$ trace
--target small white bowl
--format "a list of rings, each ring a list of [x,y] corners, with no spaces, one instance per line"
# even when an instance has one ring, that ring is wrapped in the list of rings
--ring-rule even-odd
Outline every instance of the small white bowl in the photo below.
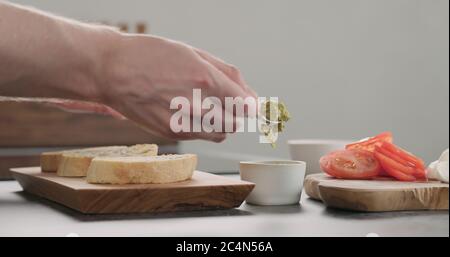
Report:
[[[344,149],[346,145],[352,141],[336,140],[324,140],[308,139],[306,140],[289,140],[288,142],[290,154],[292,160],[299,160],[307,162],[308,166],[306,173],[308,175],[322,172],[319,163],[320,158],[325,155],[333,151]]]
[[[251,182],[255,184],[255,188],[247,198],[246,202],[250,204],[261,205],[290,205],[299,203],[304,182],[306,167],[306,163],[301,161],[257,161],[255,162],[240,162],[240,175],[242,180]]]

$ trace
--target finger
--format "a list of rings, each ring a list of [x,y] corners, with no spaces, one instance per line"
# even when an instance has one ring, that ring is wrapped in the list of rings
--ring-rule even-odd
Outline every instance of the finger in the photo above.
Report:
[[[170,129],[170,122],[172,113],[161,107],[151,108],[147,108],[143,107],[138,110],[131,115],[130,119],[136,122],[140,126],[147,131],[155,135],[172,141],[179,140],[189,140],[200,139],[215,142],[221,142],[226,139],[226,134],[219,132],[212,132],[210,133],[202,131],[198,132],[194,132],[186,131],[175,132]],[[150,120],[147,113],[153,113]]]
[[[236,83],[242,87],[246,87],[246,83],[243,78],[240,72],[236,67],[231,65],[227,63],[223,60],[210,54],[203,50],[199,49],[195,49],[195,50],[200,56],[201,57],[210,63],[226,75]]]
[[[249,94],[255,98],[257,98],[257,95],[255,91],[251,88],[248,85],[245,81],[239,69],[232,65],[228,64],[224,61],[219,58],[212,55],[203,50],[199,49],[194,49],[198,55],[207,61],[217,69],[226,75],[230,79],[241,87]]]
[[[235,116],[243,117],[248,116],[254,117],[256,113],[254,112],[256,111],[257,99],[239,86],[222,73],[218,71],[214,66],[210,66],[212,80],[214,85],[212,88],[216,89],[217,87],[217,92],[211,92],[210,95],[217,95],[224,104],[223,107],[225,111],[231,113]],[[234,98],[235,103],[243,104],[244,108],[243,113],[237,113],[237,108],[234,108],[234,105],[228,108],[225,100],[227,96]],[[249,104],[245,104],[248,100],[253,100]],[[249,97],[254,99],[245,99]],[[239,97],[241,99],[235,99]]]
[[[205,140],[218,143],[222,142],[226,139],[227,135],[226,133],[214,132],[209,133],[207,132],[181,132],[176,136],[182,140],[189,140],[198,139]]]
[[[218,143],[222,142],[226,139],[227,135],[224,133],[201,133],[200,137],[203,137],[204,140],[206,140]]]
[[[190,117],[193,123],[193,128],[195,124],[201,127],[202,131],[208,132],[235,133],[238,128],[237,119],[234,114],[230,112],[226,112],[222,107],[209,109],[203,106],[201,116],[197,116],[192,114]]]
[[[213,85],[215,85],[214,89],[218,89],[218,92],[214,92],[214,94],[210,94],[210,95],[214,95],[219,97],[222,101],[226,97],[238,97],[245,98],[251,95],[245,90],[235,82],[221,72],[215,67],[211,65],[209,65],[209,69],[211,77],[213,81]]]

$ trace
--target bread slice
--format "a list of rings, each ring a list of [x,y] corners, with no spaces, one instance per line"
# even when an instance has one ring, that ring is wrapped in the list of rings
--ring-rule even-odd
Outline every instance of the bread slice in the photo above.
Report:
[[[104,157],[96,158],[92,161],[87,174],[87,182],[97,184],[158,184],[178,182],[191,179],[197,165],[197,156],[193,154],[185,154],[183,155],[167,155],[148,157],[116,157],[118,158]]]
[[[116,157],[139,156],[153,156],[157,155],[158,147],[154,144],[144,144],[127,147],[125,146],[106,148],[89,149],[80,151],[72,152],[64,152],[60,158],[59,165],[57,171],[57,175],[65,177],[85,177],[92,160],[97,157]]]
[[[109,151],[114,151],[117,149],[122,149],[127,147],[125,146],[108,146],[104,147],[97,147],[81,149],[67,150],[62,151],[46,152],[42,153],[40,157],[40,163],[42,172],[57,172],[60,163],[62,158],[62,155],[66,153],[91,153]]]

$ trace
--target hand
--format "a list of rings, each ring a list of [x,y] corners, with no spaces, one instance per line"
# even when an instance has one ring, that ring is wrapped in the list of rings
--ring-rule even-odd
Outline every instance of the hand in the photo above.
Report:
[[[104,67],[108,67],[101,76],[104,80],[95,91],[101,92],[102,103],[116,110],[129,119],[137,123],[155,135],[166,138],[182,140],[193,139],[203,139],[218,142],[223,141],[226,137],[226,133],[218,132],[208,133],[204,132],[192,133],[175,133],[170,130],[170,119],[175,110],[170,110],[170,102],[174,97],[183,96],[191,100],[193,89],[202,89],[202,98],[213,96],[217,97],[223,101],[225,97],[257,97],[256,93],[246,84],[238,69],[213,56],[206,52],[182,43],[151,36],[121,35],[112,41],[117,42],[106,55]],[[202,117],[191,117],[196,120]]]

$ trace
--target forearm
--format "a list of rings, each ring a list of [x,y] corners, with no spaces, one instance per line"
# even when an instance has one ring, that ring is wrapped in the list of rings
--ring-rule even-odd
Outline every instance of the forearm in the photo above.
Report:
[[[100,26],[93,26],[80,23],[0,1],[0,95],[19,97],[37,97],[60,98],[95,101],[101,98],[101,94],[97,89],[100,82],[105,58],[110,41],[106,39],[115,36],[113,31]]]

